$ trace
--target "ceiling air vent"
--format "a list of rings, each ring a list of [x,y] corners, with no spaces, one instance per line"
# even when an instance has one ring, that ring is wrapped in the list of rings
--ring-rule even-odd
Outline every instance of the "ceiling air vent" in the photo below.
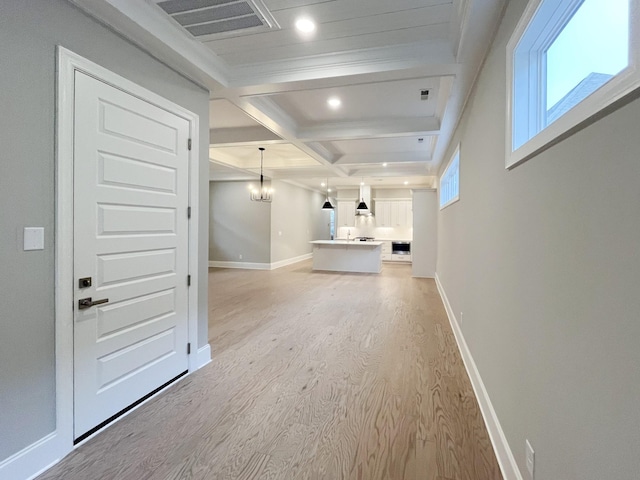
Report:
[[[255,33],[259,31],[266,31],[280,28],[275,19],[267,9],[262,0],[166,0],[157,2],[158,6],[195,37],[214,35],[227,35],[241,33]]]

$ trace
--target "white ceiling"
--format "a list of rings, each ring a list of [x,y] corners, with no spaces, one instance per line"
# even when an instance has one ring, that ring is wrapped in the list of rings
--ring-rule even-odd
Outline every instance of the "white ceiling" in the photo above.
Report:
[[[320,183],[328,178],[331,186],[358,186],[363,176],[366,183],[379,186],[432,185],[443,165],[451,137],[498,22],[506,0],[139,0],[70,0],[211,91],[210,116],[211,179],[240,180],[254,178],[259,171],[259,146],[265,146],[265,175],[323,191]],[[194,36],[186,29],[197,32],[247,19],[251,16],[263,25],[211,35]],[[293,25],[300,16],[315,20],[317,27],[313,34],[300,34]],[[214,25],[209,18],[229,12],[243,13],[241,17]],[[333,110],[326,103],[331,96],[341,98],[341,108]],[[429,90],[429,99],[421,100],[421,90]]]

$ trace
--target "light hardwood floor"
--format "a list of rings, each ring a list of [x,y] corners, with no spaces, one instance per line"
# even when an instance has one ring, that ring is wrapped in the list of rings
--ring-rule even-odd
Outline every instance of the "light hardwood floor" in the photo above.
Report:
[[[273,271],[210,269],[209,330],[213,361],[80,447],[39,480],[136,479],[226,479],[495,480],[502,479],[492,448],[434,281],[411,278],[410,266],[385,264],[381,275],[312,273],[310,261]]]

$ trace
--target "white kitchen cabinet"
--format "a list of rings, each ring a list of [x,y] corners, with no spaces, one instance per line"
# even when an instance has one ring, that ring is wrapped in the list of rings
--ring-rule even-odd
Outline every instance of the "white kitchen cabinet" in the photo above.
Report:
[[[375,208],[376,227],[392,227],[391,214],[391,201],[380,201],[376,200]]]
[[[381,252],[381,257],[382,261],[389,262],[402,262],[411,263],[411,255],[401,254],[392,254],[392,241],[384,240],[382,245]]]
[[[412,206],[413,204],[412,200],[406,200],[408,201],[404,201],[405,205],[406,213],[406,227],[408,228],[412,228],[413,226],[413,210]]]
[[[395,228],[398,227],[402,227],[400,220],[400,203],[402,202],[396,201],[392,201],[390,204],[390,214],[391,226]]]
[[[375,209],[376,223],[376,227],[410,228],[413,223],[412,204],[412,200],[376,200],[376,211]]]
[[[392,253],[390,261],[400,262],[404,262],[408,263],[412,262],[412,260],[411,255],[397,254],[393,254]]]
[[[382,245],[381,253],[381,257],[382,261],[391,261],[392,259],[392,252],[391,241],[384,241]]]
[[[337,216],[337,225],[340,227],[355,227],[355,210],[356,206],[354,201],[338,201],[337,204],[338,215]]]

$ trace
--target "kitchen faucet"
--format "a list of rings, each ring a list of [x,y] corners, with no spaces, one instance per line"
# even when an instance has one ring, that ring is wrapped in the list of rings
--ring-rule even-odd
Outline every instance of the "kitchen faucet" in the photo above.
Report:
[[[349,242],[350,238],[350,228],[347,233],[347,239]]]

